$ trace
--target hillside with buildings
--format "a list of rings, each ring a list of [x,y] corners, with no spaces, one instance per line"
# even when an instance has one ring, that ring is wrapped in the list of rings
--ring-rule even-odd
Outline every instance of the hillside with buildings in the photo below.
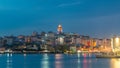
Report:
[[[23,35],[15,36],[5,36],[0,38],[0,51],[18,51],[22,52],[33,51],[45,52],[47,49],[47,52],[59,52],[64,53],[62,52],[69,53],[67,52],[73,53],[78,51],[81,52],[108,52],[112,51],[111,44],[111,39],[106,39],[92,38],[89,36],[81,35],[77,33],[67,33],[63,32],[62,26],[58,24],[57,33],[51,31],[47,32],[43,32],[39,33],[35,31],[30,35],[28,36]]]

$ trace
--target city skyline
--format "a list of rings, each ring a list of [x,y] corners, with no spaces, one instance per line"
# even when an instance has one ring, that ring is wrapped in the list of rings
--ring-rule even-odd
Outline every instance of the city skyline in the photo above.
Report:
[[[15,0],[7,1],[1,0],[0,3],[0,36],[11,35],[19,35],[21,34],[26,35],[30,34],[34,31],[39,31],[37,32],[46,31],[44,32],[50,31],[57,32],[57,27],[60,23],[63,26],[64,32],[73,32],[78,33],[84,35],[89,35],[93,37],[101,37],[99,38],[109,37],[109,38],[114,35],[120,35],[120,26],[119,28],[120,22],[119,18],[120,16],[120,11],[119,7],[120,5],[120,1],[106,0],[97,1],[95,0],[68,0],[70,1],[64,0],[59,0],[61,1],[55,0],[49,0],[51,1],[45,0],[34,0],[36,1],[28,0],[30,1],[24,0],[17,1]]]

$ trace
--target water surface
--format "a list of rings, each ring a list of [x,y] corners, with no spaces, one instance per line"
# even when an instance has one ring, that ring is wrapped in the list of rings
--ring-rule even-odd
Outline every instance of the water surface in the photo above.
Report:
[[[120,59],[114,58],[115,59],[99,58],[95,58],[95,56],[94,55],[82,54],[71,54],[73,55],[67,54],[0,54],[0,68],[119,68],[120,63]]]

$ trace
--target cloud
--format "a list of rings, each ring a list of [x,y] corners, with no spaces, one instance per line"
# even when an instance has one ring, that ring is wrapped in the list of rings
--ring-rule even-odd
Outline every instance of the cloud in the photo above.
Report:
[[[57,7],[64,7],[69,6],[78,5],[82,3],[80,2],[74,2],[72,3],[63,3],[58,5]]]

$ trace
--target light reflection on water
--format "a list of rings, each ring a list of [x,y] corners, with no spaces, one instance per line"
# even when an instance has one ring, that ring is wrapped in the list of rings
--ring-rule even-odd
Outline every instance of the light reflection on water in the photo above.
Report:
[[[119,65],[120,67],[120,59],[111,59],[111,65],[110,63],[111,67],[112,68],[120,68]]]
[[[43,64],[42,68],[49,68],[49,58],[48,54],[44,54],[42,60],[42,66]]]
[[[7,63],[6,68],[12,68],[12,54],[7,54],[7,58],[6,65]]]
[[[113,59],[102,58],[88,57],[88,55],[86,54],[75,54],[71,55],[67,54],[24,54],[26,55],[21,54],[17,55],[18,54],[4,54],[0,55],[0,68],[119,68],[120,63],[120,59],[115,58]]]
[[[62,65],[60,59],[62,59],[62,55],[60,54],[56,54],[55,57],[55,61],[56,59],[55,64],[55,68],[62,68]]]

